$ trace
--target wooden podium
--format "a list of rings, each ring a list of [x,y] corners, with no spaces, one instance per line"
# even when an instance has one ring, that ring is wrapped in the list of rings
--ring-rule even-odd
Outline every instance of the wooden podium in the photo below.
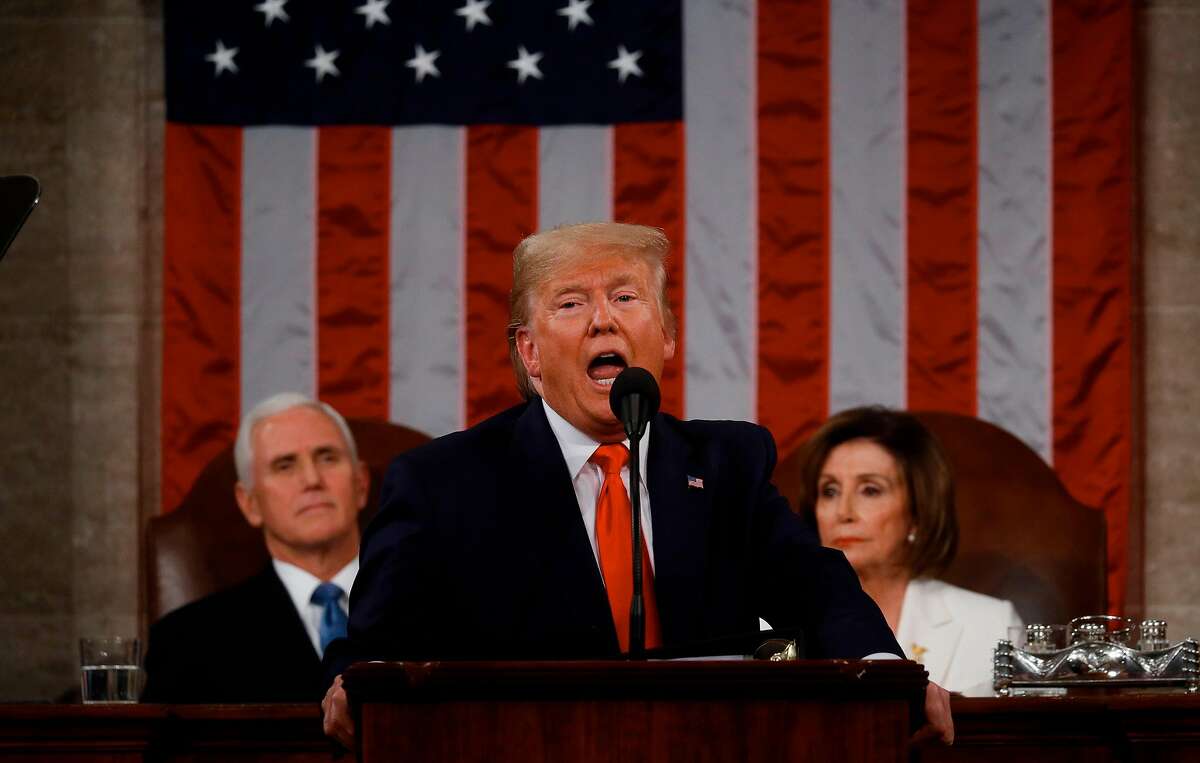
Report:
[[[375,662],[354,664],[344,674],[364,763],[391,761],[581,761],[801,761],[805,760],[908,761],[908,741],[923,705],[926,674],[919,664],[901,661],[821,661],[775,662],[733,660],[701,662]]]

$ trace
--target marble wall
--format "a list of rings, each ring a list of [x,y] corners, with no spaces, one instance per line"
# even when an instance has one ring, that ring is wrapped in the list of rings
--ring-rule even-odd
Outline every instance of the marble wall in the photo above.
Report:
[[[155,442],[141,433],[155,417],[153,317],[161,234],[155,202],[162,181],[152,177],[162,142],[161,26],[157,4],[134,1],[6,0],[0,3],[0,174],[31,173],[44,184],[41,204],[0,266],[0,522],[0,700],[54,698],[77,685],[77,638],[82,634],[137,633],[139,626],[139,551],[145,444]]]
[[[1141,16],[1142,88],[1141,144],[1143,293],[1145,410],[1145,612],[1169,620],[1172,635],[1200,634],[1200,543],[1191,530],[1200,524],[1200,3],[1193,0],[1156,0],[1146,3]]]
[[[0,701],[55,698],[75,685],[75,640],[82,634],[136,632],[139,628],[139,541],[144,522],[157,505],[157,428],[160,325],[162,124],[161,0],[0,0],[0,174],[32,172],[44,183],[43,201],[0,269],[0,449]],[[1174,633],[1200,633],[1200,567],[1192,565],[1197,546],[1190,534],[1200,522],[1200,92],[1200,3],[1193,0],[1140,1],[1142,230],[1145,415],[1145,611],[1171,620]]]

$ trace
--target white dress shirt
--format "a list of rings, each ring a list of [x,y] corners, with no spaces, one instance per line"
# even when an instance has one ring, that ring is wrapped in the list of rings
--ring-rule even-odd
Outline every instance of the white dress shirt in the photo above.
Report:
[[[310,573],[292,564],[276,559],[272,559],[273,566],[291,599],[317,654],[321,655],[319,632],[319,627],[323,606],[312,603],[311,598],[315,590],[323,581]],[[330,580],[342,589],[343,593],[338,602],[343,611],[348,613],[348,594],[353,584],[359,568],[359,561],[357,556]]]
[[[604,477],[603,470],[589,460],[601,443],[576,428],[543,401],[542,402],[550,426],[557,440],[569,471],[584,525],[598,566],[599,556],[595,527],[596,505]],[[653,570],[653,536],[646,470],[650,431],[648,426],[640,441],[640,508],[643,535],[649,558],[649,568]],[[629,488],[629,464],[621,469],[621,478],[627,492]],[[630,440],[626,439],[623,444],[628,448]]]

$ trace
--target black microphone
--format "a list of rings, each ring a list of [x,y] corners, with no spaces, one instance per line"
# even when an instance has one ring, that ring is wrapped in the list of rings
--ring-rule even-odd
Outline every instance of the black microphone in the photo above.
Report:
[[[631,439],[631,444],[644,434],[647,423],[657,413],[661,400],[658,384],[651,373],[640,367],[628,367],[617,376],[610,391],[610,407],[616,417],[623,425],[625,433]]]
[[[0,259],[3,259],[5,253],[25,221],[38,203],[40,196],[40,185],[36,178],[26,175],[15,175],[13,176],[0,176]]]
[[[629,367],[620,373],[613,383],[610,393],[610,408],[621,423],[630,441],[629,481],[632,516],[632,556],[633,592],[630,611],[629,657],[637,659],[645,656],[645,615],[643,595],[642,548],[642,533],[640,509],[640,440],[650,419],[658,412],[661,397],[658,385],[652,374],[640,367]]]

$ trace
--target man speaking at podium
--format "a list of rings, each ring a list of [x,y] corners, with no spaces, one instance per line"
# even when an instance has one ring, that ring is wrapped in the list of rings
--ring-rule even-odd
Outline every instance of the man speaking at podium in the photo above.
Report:
[[[612,382],[625,367],[642,367],[658,380],[675,351],[674,322],[666,297],[667,238],[657,229],[614,223],[589,223],[558,228],[526,238],[515,250],[509,341],[517,382],[527,402],[459,433],[447,435],[395,459],[384,482],[382,509],[363,538],[360,571],[351,598],[348,639],[330,644],[325,666],[334,674],[360,659],[537,659],[614,657],[627,650],[632,551],[626,432],[609,407]],[[802,629],[810,657],[847,658],[903,654],[877,607],[864,593],[841,552],[823,548],[770,483],[777,452],[767,430],[744,422],[687,421],[659,413],[641,439],[640,513],[644,530],[646,647],[682,645],[755,631],[761,618],[777,628]],[[353,735],[339,674],[324,701],[326,732],[349,744]],[[948,741],[952,734],[946,693],[931,685],[925,705],[935,728]]]

